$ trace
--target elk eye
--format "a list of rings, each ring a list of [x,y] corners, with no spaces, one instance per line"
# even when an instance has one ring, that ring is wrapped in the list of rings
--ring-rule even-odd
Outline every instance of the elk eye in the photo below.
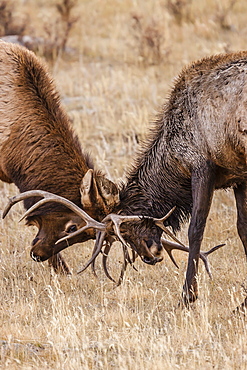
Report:
[[[75,225],[71,225],[67,228],[66,232],[68,233],[72,233],[76,231],[77,231],[77,226]]]

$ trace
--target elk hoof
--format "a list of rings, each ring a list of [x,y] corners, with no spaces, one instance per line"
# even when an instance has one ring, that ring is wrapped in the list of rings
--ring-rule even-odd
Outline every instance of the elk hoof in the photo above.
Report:
[[[189,308],[190,304],[195,302],[198,298],[198,293],[191,289],[188,292],[187,288],[186,290],[183,290],[182,295],[182,304],[187,308]]]

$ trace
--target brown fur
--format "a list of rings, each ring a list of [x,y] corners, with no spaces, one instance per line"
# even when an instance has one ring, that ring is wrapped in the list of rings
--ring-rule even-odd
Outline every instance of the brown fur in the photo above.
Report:
[[[31,52],[17,45],[0,42],[0,180],[10,183],[14,182],[21,192],[33,189],[45,190],[62,196],[82,207],[80,190],[83,185],[83,179],[88,170],[93,168],[90,160],[87,155],[82,152],[79,142],[72,129],[67,115],[61,106],[58,93],[45,65]],[[39,232],[33,242],[32,255],[38,260],[46,260],[68,245],[64,242],[55,247],[54,243],[61,237],[66,234],[66,225],[72,222],[76,228],[83,222],[69,210],[57,204],[49,203],[32,214],[27,220],[29,224],[34,224],[39,228]],[[111,211],[100,188],[110,186],[117,193],[116,186],[98,172],[91,170],[94,180],[94,186],[89,189],[93,207],[87,207],[87,212],[93,217],[99,220]],[[80,237],[70,241],[70,244],[94,237],[94,233],[90,231],[82,233]],[[38,198],[32,198],[25,201],[25,207],[29,208]],[[57,266],[57,259],[53,258],[55,270]]]

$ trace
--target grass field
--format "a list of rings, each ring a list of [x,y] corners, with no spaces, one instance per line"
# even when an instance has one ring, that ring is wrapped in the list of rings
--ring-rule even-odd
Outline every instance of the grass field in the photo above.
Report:
[[[148,266],[137,260],[137,272],[129,266],[122,285],[117,288],[105,277],[99,260],[97,264],[98,281],[89,269],[80,276],[75,273],[91,254],[93,242],[73,246],[62,252],[74,272],[70,277],[53,275],[46,263],[36,263],[29,257],[30,243],[37,231],[17,222],[23,210],[21,205],[16,206],[5,220],[0,220],[0,369],[102,369],[106,370],[217,369],[247,369],[247,336],[246,317],[231,314],[235,307],[243,301],[247,290],[246,273],[246,259],[236,231],[236,210],[231,190],[216,193],[208,220],[202,249],[207,250],[220,242],[227,245],[209,257],[214,279],[209,279],[201,263],[199,277],[200,297],[190,310],[183,310],[178,306],[185,273],[187,256],[179,251],[174,253],[181,269],[176,269],[168,258],[155,266]],[[245,49],[247,36],[246,18],[247,14],[247,3],[243,0],[230,1],[194,0],[113,0],[78,0],[70,14],[74,22],[67,38],[65,53],[59,49],[46,59],[61,95],[62,102],[71,119],[85,151],[90,152],[96,166],[118,183],[122,180],[138,146],[138,142],[145,137],[148,127],[165,100],[176,76],[185,65],[192,61],[212,54]],[[64,26],[55,5],[60,1],[38,0],[14,0],[12,22],[26,22],[24,33],[52,41],[53,45],[62,44]],[[120,273],[122,254],[117,244],[111,253],[110,270],[115,277]],[[8,198],[17,192],[16,186],[0,183],[2,210]],[[178,236],[187,244],[187,224]]]

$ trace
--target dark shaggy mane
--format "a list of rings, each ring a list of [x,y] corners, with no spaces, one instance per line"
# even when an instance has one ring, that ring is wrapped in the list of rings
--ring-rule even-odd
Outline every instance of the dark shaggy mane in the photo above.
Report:
[[[139,214],[145,216],[152,216],[161,218],[170,211],[170,209],[176,206],[175,210],[168,220],[166,224],[172,227],[174,231],[178,231],[182,223],[187,221],[191,214],[192,206],[191,183],[189,175],[183,172],[183,170],[172,156],[169,147],[164,137],[164,113],[159,113],[155,122],[150,127],[146,140],[141,144],[131,167],[128,172],[126,183],[121,185],[120,192],[121,211],[128,214]]]

